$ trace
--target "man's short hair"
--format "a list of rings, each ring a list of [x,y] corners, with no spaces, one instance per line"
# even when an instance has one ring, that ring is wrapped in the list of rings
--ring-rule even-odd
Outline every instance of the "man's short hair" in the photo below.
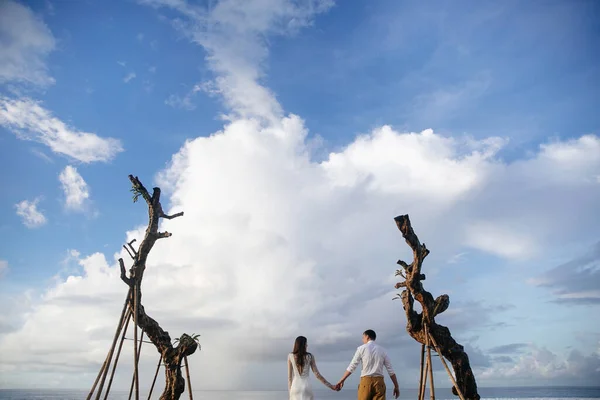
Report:
[[[370,338],[368,339],[375,340],[376,340],[376,334],[374,330],[369,329],[362,333]]]

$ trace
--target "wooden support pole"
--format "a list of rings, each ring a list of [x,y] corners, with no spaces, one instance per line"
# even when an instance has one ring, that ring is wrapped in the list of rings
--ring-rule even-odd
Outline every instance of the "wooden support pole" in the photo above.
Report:
[[[106,392],[103,400],[107,400],[113,380],[117,365],[120,355],[127,330],[130,321],[132,316],[131,309],[129,309],[126,315],[126,322],[124,327],[122,330],[122,334],[117,353],[114,360],[110,378],[108,384]]]
[[[426,344],[427,349],[428,369],[430,380],[430,400],[435,400],[435,394],[434,381],[432,365],[431,353],[431,349],[428,330],[425,326],[425,330],[427,337],[426,339],[427,345]]]
[[[129,400],[131,400],[132,395],[135,381],[136,381],[137,371],[138,371],[137,366],[139,363],[139,359],[141,352],[141,348],[144,341],[142,340],[144,335],[144,331],[142,329],[142,331],[139,342],[139,346],[137,350],[137,358],[135,361],[134,371],[134,375],[132,376],[132,380],[130,388],[129,396]],[[137,327],[134,328],[137,330]]]
[[[419,387],[418,400],[421,400],[422,396],[422,392],[424,365],[425,346],[423,343],[421,347],[420,366],[420,370]]]
[[[455,379],[446,363],[445,359],[440,351],[438,346],[433,336],[430,333],[429,337],[434,346],[434,347],[448,374],[461,400],[465,400],[464,396],[463,396],[462,392],[458,386]]]
[[[136,277],[134,284],[134,372],[135,390],[136,394],[135,399],[139,400],[139,387],[138,364],[137,338],[138,320],[138,310],[139,282]]]
[[[125,314],[128,306],[131,291],[129,291],[126,298],[113,340],[113,341],[101,370],[92,389],[88,395],[87,400],[91,399],[100,375],[102,375],[95,400],[99,400],[103,389],[104,384],[112,358],[117,341],[120,333],[123,327]]]
[[[422,383],[421,384],[421,388],[420,393],[421,391],[421,396],[419,400],[424,400],[425,396],[425,392],[428,375],[429,368],[428,367],[429,359],[425,358],[424,374]]]
[[[151,399],[151,397],[155,384],[158,374],[162,361],[162,355],[161,355],[158,362],[154,378],[149,392],[148,399],[149,400]]]
[[[184,356],[185,366],[186,370],[186,374],[188,386],[189,398],[191,400],[193,400],[193,398],[191,382],[189,371],[188,361],[187,356]]]
[[[105,359],[101,367],[93,385],[87,397],[86,396],[86,400],[90,400],[101,377],[106,367],[106,359]]]
[[[429,392],[429,397],[431,400],[435,400],[435,388],[433,385],[433,368],[431,360],[431,346],[427,346],[427,356],[429,367],[429,387],[430,385]]]
[[[435,400],[435,395],[434,380],[432,367],[432,363],[430,351],[431,346],[427,346],[428,358],[429,373],[430,383],[430,400]]]

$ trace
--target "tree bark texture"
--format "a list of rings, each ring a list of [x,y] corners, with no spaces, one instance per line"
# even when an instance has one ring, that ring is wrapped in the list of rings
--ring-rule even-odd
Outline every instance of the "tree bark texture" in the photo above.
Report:
[[[147,258],[155,243],[158,239],[171,237],[171,233],[158,231],[160,218],[172,219],[183,215],[183,211],[173,215],[166,215],[163,211],[160,201],[161,188],[155,187],[151,196],[137,177],[129,175],[134,195],[134,203],[140,196],[147,202],[149,219],[145,235],[137,251],[128,243],[129,248],[125,247],[133,260],[133,264],[129,271],[129,277],[127,277],[123,260],[119,259],[122,280],[132,289],[129,304],[132,314],[134,310],[134,296],[137,295],[137,324],[160,353],[165,367],[165,374],[166,384],[160,400],[178,400],[185,389],[185,381],[181,373],[181,364],[185,357],[194,353],[198,347],[198,343],[189,335],[183,334],[179,339],[177,346],[173,346],[169,333],[162,328],[157,321],[147,315],[142,304],[142,295],[141,284],[146,265]]]
[[[406,330],[413,339],[422,344],[428,344],[425,325],[439,347],[442,356],[449,360],[453,368],[457,384],[465,398],[471,400],[480,400],[476,383],[470,364],[468,356],[463,347],[453,339],[448,328],[435,322],[435,316],[445,311],[449,305],[449,297],[446,293],[434,299],[431,293],[424,289],[422,283],[425,278],[421,271],[423,261],[430,252],[426,247],[425,243],[421,243],[414,232],[408,215],[402,215],[395,218],[396,225],[401,232],[406,242],[413,252],[413,260],[410,265],[399,259],[397,263],[403,268],[396,271],[396,275],[402,276],[405,280],[396,284],[396,289],[405,288],[399,296],[402,302],[407,320]],[[413,307],[415,298],[422,306],[422,313],[416,312]],[[453,387],[452,392],[458,396],[457,389]]]

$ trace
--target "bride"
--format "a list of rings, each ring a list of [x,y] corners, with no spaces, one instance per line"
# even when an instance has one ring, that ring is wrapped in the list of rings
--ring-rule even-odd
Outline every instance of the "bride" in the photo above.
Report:
[[[314,356],[307,352],[307,339],[303,336],[298,336],[295,341],[293,351],[288,356],[288,387],[290,396],[289,400],[313,400],[314,396],[309,379],[309,365],[315,376],[326,386],[333,390],[337,390],[335,386],[330,384],[319,372],[317,368]]]

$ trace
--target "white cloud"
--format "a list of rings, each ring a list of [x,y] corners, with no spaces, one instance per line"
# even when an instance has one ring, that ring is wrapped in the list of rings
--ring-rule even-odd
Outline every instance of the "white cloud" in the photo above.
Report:
[[[504,225],[502,221],[484,222],[475,221],[468,226],[466,233],[466,244],[489,253],[516,259],[525,259],[535,254],[539,250],[535,248],[534,240],[529,234],[526,226],[515,224],[510,227]]]
[[[546,165],[560,164],[562,167],[560,171],[549,170],[546,179],[554,180],[563,183],[573,182],[573,173],[577,174],[583,182],[595,182],[598,177],[598,171],[597,167],[600,163],[600,138],[595,135],[585,135],[565,142],[557,141],[541,145],[536,167],[541,168]],[[580,174],[581,171],[586,171],[586,174]]]
[[[107,162],[114,158],[123,149],[119,140],[112,138],[102,138],[95,134],[79,131],[67,125],[62,121],[52,115],[50,111],[42,107],[40,103],[28,98],[16,99],[11,99],[4,97],[0,97],[0,124],[16,133],[19,138],[27,140],[33,140],[47,145],[53,152],[64,155],[84,163],[97,162]]]
[[[591,382],[597,382],[600,377],[600,355],[597,351],[586,356],[575,350],[571,351],[567,357],[561,357],[548,349],[531,345],[528,352],[511,361],[493,366],[482,370],[480,374],[481,379],[488,379],[494,382],[500,382],[508,380],[517,384],[527,384],[528,382],[544,380],[557,385],[589,384]]]
[[[55,80],[49,76],[45,62],[47,55],[55,49],[55,40],[51,32],[41,19],[32,12],[30,8],[11,0],[0,2],[0,44],[0,83],[11,82],[17,82],[45,86],[53,84]]]
[[[529,280],[530,284],[546,287],[552,289],[558,302],[565,303],[590,305],[591,304],[600,304],[600,242],[598,242],[586,253],[559,265],[547,271],[540,276]]]
[[[83,210],[85,203],[90,197],[88,185],[79,173],[75,167],[69,165],[60,173],[59,178],[63,190],[65,195],[65,208],[72,210],[79,211]]]
[[[470,153],[459,159],[462,154],[461,146],[466,145],[453,138],[446,138],[434,134],[432,130],[425,130],[419,134],[413,133],[400,135],[387,125],[375,130],[371,134],[360,137],[341,153],[332,153],[323,166],[335,185],[352,187],[361,182],[373,190],[397,193],[406,191],[426,197],[438,197],[444,201],[458,197],[477,186],[491,171],[492,165],[487,162],[499,148],[497,141],[481,142],[482,149]]]
[[[464,262],[468,252],[461,252],[451,256],[447,261],[448,264],[459,264]]]
[[[214,84],[232,111],[230,123],[210,137],[202,136],[187,142],[158,177],[166,211],[185,211],[185,216],[162,224],[174,237],[157,242],[148,263],[143,286],[145,310],[176,338],[182,331],[202,333],[202,354],[192,357],[192,382],[199,382],[198,388],[231,388],[234,381],[241,387],[285,388],[285,369],[281,362],[297,334],[308,335],[313,352],[331,362],[320,369],[333,381],[346,366],[364,329],[373,327],[392,348],[414,349],[414,359],[406,352],[391,353],[398,370],[418,370],[418,347],[403,331],[404,318],[399,303],[392,302],[395,259],[411,257],[391,219],[401,213],[409,213],[420,238],[433,250],[426,265],[443,263],[467,245],[504,257],[520,257],[523,253],[507,232],[523,223],[528,229],[519,236],[533,247],[551,249],[552,242],[578,239],[598,230],[594,219],[586,218],[597,209],[600,187],[582,177],[600,173],[600,165],[591,153],[598,138],[554,143],[567,152],[573,150],[591,162],[577,163],[567,157],[549,157],[549,146],[544,146],[531,157],[506,164],[495,156],[505,141],[498,139],[445,138],[429,130],[418,133],[401,133],[386,125],[362,136],[321,162],[314,161],[303,121],[295,115],[285,116],[271,92],[259,84],[261,64],[267,53],[263,38],[270,33],[286,33],[310,22],[313,15],[326,9],[330,3],[274,1],[220,2],[209,12],[180,1],[144,1],[153,5],[171,5],[189,19],[179,20],[179,27],[208,50],[210,66],[217,75]],[[2,375],[17,381],[35,364],[42,371],[68,370],[80,374],[90,371],[90,382],[105,356],[126,293],[116,262],[96,253],[79,260],[83,270],[49,288],[18,330],[0,337]],[[472,226],[483,227],[496,236],[497,246],[512,249],[499,253],[486,242],[472,242]],[[142,376],[150,376],[157,360],[155,350],[142,351]],[[145,226],[127,233],[126,241],[142,238]],[[444,315],[450,325],[466,313],[452,314],[453,307]],[[401,375],[402,384],[417,382],[409,372]],[[570,174],[555,179],[564,166],[570,166]],[[129,382],[119,381],[117,387],[129,386]],[[435,280],[427,287],[435,293]],[[499,230],[489,229],[502,220]]]
[[[403,318],[398,303],[392,302],[394,261],[399,257],[410,257],[391,219],[399,213],[409,212],[419,235],[433,251],[427,265],[444,262],[466,243],[467,235],[451,234],[441,224],[454,232],[468,232],[470,221],[484,218],[496,208],[474,195],[499,185],[506,190],[520,170],[480,153],[485,144],[465,155],[464,144],[427,131],[420,133],[399,133],[386,126],[360,138],[322,162],[314,162],[306,150],[306,130],[300,118],[291,115],[268,127],[255,120],[239,119],[227,125],[222,132],[188,141],[159,178],[167,196],[171,191],[169,212],[185,210],[185,217],[164,222],[162,227],[175,235],[156,244],[145,274],[144,299],[147,312],[175,336],[184,330],[202,333],[203,353],[192,361],[197,368],[192,373],[201,386],[227,388],[232,375],[244,385],[270,385],[264,378],[244,375],[247,362],[268,363],[287,351],[295,335],[306,334],[320,354],[342,369],[355,344],[354,337],[369,325],[382,333],[382,338],[404,334],[398,324]],[[119,280],[118,266],[97,253],[81,260],[83,276],[72,276],[49,289],[41,303],[31,313],[23,328],[0,339],[0,349],[18,349],[41,332],[52,331],[32,350],[14,351],[3,361],[20,371],[29,362],[58,368],[50,351],[63,351],[64,364],[82,371],[92,371],[105,354],[127,288]],[[541,206],[536,202],[513,202],[514,219],[519,220]],[[574,197],[571,219],[593,210]],[[388,154],[410,155],[410,162],[384,163]],[[528,232],[530,241],[543,245],[544,232],[533,229]],[[71,348],[63,339],[67,334],[81,338],[81,344]],[[273,367],[268,375],[285,381],[285,371]],[[149,372],[156,361],[148,351],[143,365]],[[142,238],[144,227],[128,233],[127,240]],[[396,356],[396,365],[413,367],[405,356]],[[470,213],[453,220],[452,215],[464,206]],[[230,371],[209,368],[217,359]],[[551,219],[551,229],[563,228],[561,219]],[[536,157],[522,163],[521,169],[539,161]],[[68,328],[50,329],[59,319]],[[465,175],[453,188],[447,181]],[[527,188],[514,187],[516,199]],[[561,239],[576,233],[572,230],[562,231]],[[448,314],[450,328],[458,317]],[[507,238],[502,235],[497,238],[499,248]],[[573,188],[566,184],[562,187],[569,195]],[[562,169],[559,162],[545,168]],[[596,185],[585,187],[597,195]],[[572,179],[584,186],[578,178],[579,171]],[[67,323],[85,319],[85,324]],[[539,171],[542,181],[547,171]],[[397,176],[405,185],[397,185]],[[426,167],[431,173],[420,173]]]
[[[188,95],[181,97],[177,95],[171,95],[165,100],[165,104],[173,108],[177,108],[190,111],[195,109],[197,107],[192,102],[191,96]]]
[[[135,78],[136,78],[136,73],[134,72],[130,72],[123,78],[123,82],[126,83],[128,83]]]
[[[205,60],[217,76],[214,83],[222,94],[226,103],[236,115],[258,117],[268,119],[281,116],[282,110],[271,91],[260,84],[259,80],[263,78],[262,65],[268,53],[265,37],[269,35],[286,35],[295,33],[298,29],[310,25],[315,16],[326,11],[334,5],[332,0],[311,0],[303,1],[279,0],[251,0],[244,2],[243,6],[236,0],[219,1],[208,9],[181,1],[157,0],[140,0],[140,3],[158,7],[169,7],[180,13],[183,18],[173,19],[174,25],[185,35],[205,49],[208,54]]]
[[[54,161],[53,159],[40,150],[35,148],[31,150],[32,153],[41,159],[49,163],[53,163]]]
[[[36,228],[41,226],[45,224],[47,220],[43,213],[36,208],[41,198],[37,198],[31,201],[24,200],[20,202],[15,205],[17,215],[21,217],[23,221],[23,224],[29,228]]]

